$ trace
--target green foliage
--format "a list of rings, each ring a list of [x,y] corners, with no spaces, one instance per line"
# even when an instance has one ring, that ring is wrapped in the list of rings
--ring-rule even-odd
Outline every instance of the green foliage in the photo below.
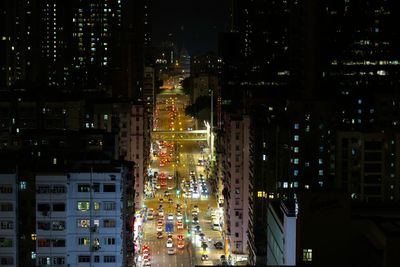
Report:
[[[187,115],[192,116],[196,118],[198,118],[199,113],[203,110],[211,108],[210,107],[210,100],[211,102],[210,96],[201,96],[197,98],[195,103],[186,107],[185,112]]]
[[[192,78],[188,77],[184,79],[183,79],[180,83],[182,87],[183,92],[187,95],[190,95],[192,92],[191,79]]]

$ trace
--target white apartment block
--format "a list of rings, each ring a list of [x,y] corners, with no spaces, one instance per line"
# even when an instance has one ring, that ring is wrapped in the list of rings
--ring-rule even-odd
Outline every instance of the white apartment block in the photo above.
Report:
[[[0,266],[18,266],[17,251],[18,244],[17,243],[17,236],[16,232],[17,222],[17,198],[18,200],[16,181],[16,174],[0,174]]]
[[[123,168],[101,172],[94,171],[76,172],[61,174],[52,174],[38,175],[36,179],[37,253],[36,257],[38,266],[90,266],[125,266],[126,257],[124,239],[125,226],[124,217],[124,193],[125,173]]]
[[[248,253],[247,242],[248,244],[248,235],[247,235],[249,219],[249,198],[250,194],[249,163],[249,148],[250,120],[247,115],[235,116],[237,115],[227,115],[225,122],[225,128],[226,137],[224,141],[226,150],[224,154],[226,164],[224,168],[225,169],[224,186],[228,192],[228,198],[225,198],[225,215],[226,221],[225,228],[228,238],[231,255],[242,255]]]

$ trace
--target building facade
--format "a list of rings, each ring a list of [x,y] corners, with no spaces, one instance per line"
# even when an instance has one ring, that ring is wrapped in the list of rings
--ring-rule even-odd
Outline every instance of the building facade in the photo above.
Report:
[[[226,242],[229,246],[229,256],[234,258],[248,254],[248,237],[249,213],[251,212],[249,204],[252,201],[250,192],[249,165],[249,123],[249,117],[245,115],[230,114],[225,116],[225,131],[227,134],[222,142],[221,147],[223,147],[222,154],[223,182],[224,188],[222,192],[224,197],[224,217],[225,219],[223,223],[224,235]]]

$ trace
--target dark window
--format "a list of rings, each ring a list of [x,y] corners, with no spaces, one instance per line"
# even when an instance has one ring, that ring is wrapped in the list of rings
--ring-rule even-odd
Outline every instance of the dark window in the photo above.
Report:
[[[94,255],[94,262],[100,262],[100,256],[96,255],[95,257]]]
[[[364,157],[365,160],[368,161],[380,161],[382,158],[382,153],[380,152],[365,152]]]
[[[38,229],[41,230],[50,230],[50,222],[46,222],[44,221],[40,222],[40,221],[36,224],[38,224]]]
[[[9,211],[13,211],[13,204],[11,203],[1,203],[0,206],[0,211],[6,212]]]
[[[1,184],[0,187],[0,193],[11,193],[13,192],[13,188],[12,184]]]
[[[65,247],[66,243],[65,239],[57,239],[53,240],[53,247]]]
[[[382,167],[381,164],[365,164],[364,167],[364,171],[367,172],[380,172],[382,171]]]
[[[94,183],[93,186],[93,191],[96,192],[100,192],[100,184],[98,183]]]
[[[112,228],[116,227],[116,221],[112,219],[107,219],[103,221],[103,227],[108,228]]]
[[[39,239],[38,242],[38,247],[50,247],[50,239]]]
[[[50,205],[46,203],[39,203],[38,205],[38,209],[37,207],[38,211],[40,211],[45,212],[50,211]]]
[[[365,141],[364,148],[366,150],[381,150],[382,148],[382,142],[378,141],[367,141],[366,143]]]
[[[78,262],[90,262],[90,256],[78,256]]]
[[[104,262],[116,262],[116,260],[115,256],[104,256]]]
[[[0,260],[0,265],[13,265],[14,262],[13,257],[9,257],[5,256],[6,257],[1,257]]]
[[[103,187],[103,192],[115,192],[116,190],[115,184],[104,184]]]
[[[54,203],[53,206],[53,211],[65,211],[65,203]]]

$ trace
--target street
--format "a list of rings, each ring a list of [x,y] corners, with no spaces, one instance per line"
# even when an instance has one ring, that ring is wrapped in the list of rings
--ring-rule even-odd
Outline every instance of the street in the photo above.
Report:
[[[168,141],[152,138],[152,158],[150,170],[153,176],[149,178],[145,187],[144,214],[143,240],[140,257],[142,266],[186,266],[220,264],[220,256],[224,253],[222,248],[216,249],[214,244],[222,241],[220,229],[213,229],[212,223],[215,216],[220,216],[216,199],[208,182],[208,175],[209,171],[207,163],[209,156],[206,138],[190,138],[182,139],[177,136]],[[193,118],[185,116],[184,108],[188,103],[188,97],[176,91],[167,90],[158,95],[155,116],[155,131],[184,132],[190,135],[196,124]]]

